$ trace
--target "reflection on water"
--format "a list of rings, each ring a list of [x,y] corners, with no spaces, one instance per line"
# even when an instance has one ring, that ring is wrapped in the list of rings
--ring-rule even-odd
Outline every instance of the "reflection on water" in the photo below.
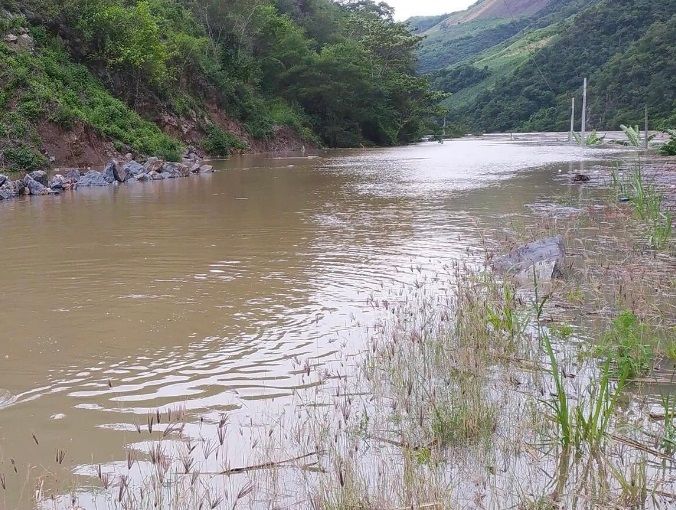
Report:
[[[580,164],[591,155],[578,147],[510,143],[494,140],[467,140],[394,149],[333,152],[310,158],[243,157],[217,163],[218,173],[179,181],[164,181],[0,203],[0,259],[5,261],[0,302],[0,472],[8,471],[9,462],[49,466],[55,448],[66,448],[71,464],[119,460],[136,424],[157,408],[182,407],[195,423],[200,416],[238,409],[243,417],[252,412],[254,401],[289,395],[310,382],[297,367],[298,359],[321,365],[339,349],[359,349],[367,325],[375,319],[367,300],[439,272],[453,259],[473,257],[480,244],[477,229],[505,214],[525,212],[524,206],[561,187],[556,175]],[[25,497],[10,493],[7,505],[27,505]],[[592,154],[597,159],[607,154],[596,149]]]

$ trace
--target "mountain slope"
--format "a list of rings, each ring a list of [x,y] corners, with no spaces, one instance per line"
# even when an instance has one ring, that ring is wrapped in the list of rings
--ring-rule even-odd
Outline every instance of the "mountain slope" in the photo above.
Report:
[[[437,100],[425,81],[414,74],[414,51],[419,41],[404,25],[393,21],[389,10],[371,0],[343,4],[325,0],[67,0],[0,0],[0,171],[44,167],[50,161],[59,166],[94,164],[114,153],[178,159],[189,145],[211,156],[225,156],[232,150],[260,151],[301,148],[306,143],[333,146],[392,145],[414,141],[424,131]]]
[[[531,22],[530,18],[552,6],[552,0],[481,0],[464,11],[433,17],[423,17],[413,18],[407,22],[413,32],[424,37],[419,53],[418,70],[425,73],[436,71],[460,62],[507,40],[520,32]]]
[[[676,1],[655,2],[646,0],[562,0],[543,7],[533,15],[513,22],[514,36],[505,30],[502,37],[496,36],[496,27],[483,28],[470,35],[455,39],[444,47],[434,46],[436,34],[424,43],[420,53],[421,67],[427,66],[435,88],[454,94],[446,101],[450,120],[472,130],[487,131],[530,130],[567,130],[569,123],[570,98],[573,94],[579,97],[583,76],[590,79],[590,120],[593,127],[617,129],[619,123],[637,123],[641,118],[647,101],[652,120],[665,125],[673,115],[676,87],[673,80],[675,36],[673,30]],[[426,32],[432,34],[440,29],[441,22]]]
[[[578,95],[584,78],[588,76],[594,96],[590,95],[590,123],[599,128],[618,128],[610,120],[615,117],[618,106],[611,101],[604,90],[599,90],[598,85],[605,68],[614,57],[621,54],[646,34],[655,23],[668,23],[676,9],[676,0],[667,0],[658,4],[650,0],[604,0],[597,4],[585,9],[572,19],[560,25],[557,30],[558,34],[549,44],[537,50],[519,67],[497,80],[495,86],[482,92],[471,106],[463,111],[464,115],[472,120],[473,125],[483,130],[566,130],[569,124],[570,95]],[[663,75],[646,73],[643,77],[643,88],[664,88],[667,104],[674,96],[674,80],[665,81]],[[643,107],[635,104],[625,104],[634,111],[624,120],[635,122],[642,118]],[[616,84],[620,87],[631,85],[621,83],[621,76],[613,74],[606,72],[606,85]],[[662,120],[671,114],[662,107],[653,108],[655,120]],[[660,56],[658,48],[643,46],[648,59],[656,59]]]

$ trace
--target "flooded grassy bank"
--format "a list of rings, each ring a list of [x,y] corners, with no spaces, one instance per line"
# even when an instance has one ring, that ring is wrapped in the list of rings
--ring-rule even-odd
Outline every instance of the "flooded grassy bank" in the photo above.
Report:
[[[86,219],[94,227],[104,218],[115,239],[110,258],[65,229],[58,231],[87,263],[89,282],[61,265],[47,279],[72,285],[55,286],[56,295],[33,307],[50,310],[59,302],[71,302],[71,311],[47,313],[43,323],[30,323],[30,291],[5,318],[15,342],[11,357],[21,356],[21,342],[50,330],[57,349],[34,350],[31,376],[4,377],[1,384],[15,400],[3,412],[2,471],[5,482],[4,502],[28,508],[37,496],[43,508],[398,508],[541,508],[637,505],[669,508],[673,491],[670,400],[674,328],[673,236],[655,248],[652,213],[617,199],[631,189],[634,154],[523,145],[502,141],[463,141],[458,144],[339,154],[323,160],[240,160],[229,162],[208,186],[201,179],[187,195],[162,183],[159,209],[146,194],[85,197],[91,207],[123,211],[120,224],[106,213]],[[557,234],[564,236],[567,256],[563,279],[517,282],[487,270],[491,257],[524,242]],[[627,186],[610,184],[617,160]],[[572,183],[572,176],[581,171],[593,177],[589,184]],[[468,160],[464,148],[482,151],[482,161]],[[46,260],[36,252],[22,262],[28,266]],[[29,382],[52,370],[51,381],[40,385]],[[52,208],[67,216],[67,196]],[[45,283],[24,275],[27,290]],[[79,331],[98,310],[98,322]],[[76,348],[58,359],[70,341]],[[659,193],[668,198],[670,189],[660,184]],[[12,205],[9,215],[27,215]]]

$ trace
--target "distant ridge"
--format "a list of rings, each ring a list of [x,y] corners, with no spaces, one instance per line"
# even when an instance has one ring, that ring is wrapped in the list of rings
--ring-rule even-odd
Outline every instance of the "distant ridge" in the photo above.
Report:
[[[485,20],[501,20],[526,17],[533,15],[549,5],[555,0],[480,0],[465,10],[437,16],[410,18],[409,23],[417,33],[424,34],[440,30],[448,30],[456,25]]]
[[[451,94],[445,103],[449,110],[447,122],[457,124],[459,132],[531,130],[535,131],[566,130],[569,125],[571,95],[580,99],[582,78],[587,76],[590,84],[589,119],[592,126],[599,129],[618,129],[620,124],[634,125],[642,121],[646,105],[654,128],[666,128],[676,126],[676,83],[673,79],[676,71],[676,0],[495,0],[482,0],[462,11],[434,18],[416,18],[409,23],[412,31],[425,36],[418,53],[418,71],[428,75],[436,89]]]

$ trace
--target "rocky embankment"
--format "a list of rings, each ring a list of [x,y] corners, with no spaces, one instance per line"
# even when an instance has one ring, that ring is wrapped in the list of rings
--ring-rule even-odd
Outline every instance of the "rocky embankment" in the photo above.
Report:
[[[89,169],[85,171],[78,169],[62,170],[56,173],[50,178],[47,172],[40,170],[34,171],[19,179],[13,180],[4,175],[0,175],[0,201],[14,198],[24,195],[32,195],[39,196],[57,194],[64,191],[87,187],[103,187],[132,182],[141,182],[180,178],[185,178],[196,174],[213,172],[213,166],[202,163],[195,153],[188,153],[181,163],[169,162],[153,157],[142,163],[132,159],[130,155],[123,160],[110,160],[101,171]]]

